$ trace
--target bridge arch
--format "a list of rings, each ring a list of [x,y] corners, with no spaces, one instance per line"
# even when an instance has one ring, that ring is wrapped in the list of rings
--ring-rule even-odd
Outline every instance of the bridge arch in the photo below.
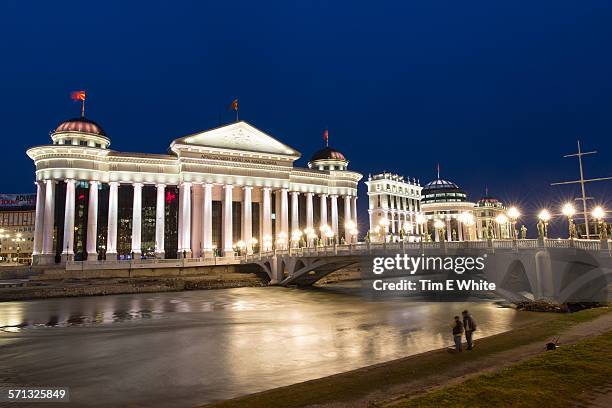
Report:
[[[519,294],[524,297],[533,298],[537,295],[534,289],[536,287],[536,282],[534,282],[530,279],[525,266],[521,260],[515,258],[508,266],[500,281],[499,288],[510,293]]]

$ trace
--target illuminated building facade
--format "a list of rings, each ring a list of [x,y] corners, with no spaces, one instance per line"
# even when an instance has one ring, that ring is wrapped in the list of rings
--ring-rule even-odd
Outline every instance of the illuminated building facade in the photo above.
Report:
[[[422,188],[416,179],[411,180],[395,173],[384,172],[380,174],[370,175],[366,183],[368,190],[368,209],[371,241],[382,239],[383,234],[392,236],[394,240],[401,237],[410,241],[418,240],[422,231],[417,219],[421,210],[421,192]]]
[[[0,262],[29,263],[31,259],[34,239],[35,221],[35,206],[36,198],[35,194],[0,194]]]
[[[475,204],[467,200],[467,194],[456,184],[450,181],[445,180],[438,178],[428,183],[423,187],[421,205],[422,211],[426,218],[425,228],[425,232],[427,239],[435,241],[460,241],[476,239],[475,228],[475,222],[473,212]],[[444,236],[440,236],[443,232]]]
[[[123,153],[109,149],[111,140],[97,123],[83,117],[62,122],[51,135],[52,144],[34,147],[26,151],[36,166],[37,195],[33,247],[33,263],[40,264],[76,260],[163,258],[234,256],[237,250],[248,253],[304,243],[314,244],[322,233],[336,241],[355,239],[344,227],[357,219],[357,185],[362,175],[348,170],[348,160],[338,151],[327,147],[313,154],[307,168],[293,167],[302,154],[246,122],[241,121],[176,139],[170,145],[168,154]]]

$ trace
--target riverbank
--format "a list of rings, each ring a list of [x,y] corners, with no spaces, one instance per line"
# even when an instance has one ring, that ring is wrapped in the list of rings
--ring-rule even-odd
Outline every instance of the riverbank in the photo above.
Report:
[[[585,310],[571,314],[538,314],[539,319],[509,332],[477,340],[474,351],[450,355],[445,348],[339,374],[208,405],[212,407],[247,407],[251,408],[275,406],[292,407],[318,406],[341,407],[359,407],[401,404],[414,395],[421,395],[441,387],[460,383],[477,375],[497,371],[543,353],[543,344],[556,335],[561,335],[560,343],[565,346],[612,330],[612,314],[609,307]]]
[[[256,275],[247,273],[228,273],[230,274],[207,276],[164,277],[118,278],[83,279],[41,280],[17,279],[4,281],[0,286],[0,302],[67,297],[98,296],[121,294],[129,294],[171,292],[194,290],[267,286],[266,282]]]

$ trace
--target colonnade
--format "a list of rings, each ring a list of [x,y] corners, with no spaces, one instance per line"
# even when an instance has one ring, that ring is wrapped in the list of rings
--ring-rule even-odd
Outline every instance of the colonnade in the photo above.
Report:
[[[358,238],[350,234],[356,231],[345,228],[344,237],[339,237],[338,199],[344,199],[344,221],[357,224],[357,196],[318,194],[311,192],[290,191],[286,188],[273,189],[269,187],[237,186],[225,183],[222,187],[222,241],[219,249],[222,256],[234,256],[235,241],[240,241],[247,253],[251,253],[257,240],[253,239],[252,222],[253,188],[261,189],[261,238],[260,248],[264,251],[290,246],[297,233],[318,234],[314,221],[314,206],[315,194],[320,201],[320,217],[319,232],[328,229],[337,241],[343,238],[348,243],[353,242]],[[190,257],[196,252],[203,257],[212,257],[214,252],[212,227],[213,223],[213,183],[181,182],[179,186],[178,247],[179,257]],[[37,182],[37,198],[33,256],[54,257],[56,252],[54,248],[54,222],[56,198],[56,182],[66,182],[66,196],[64,212],[64,231],[75,231],[75,196],[77,180],[68,179],[62,181],[46,180]],[[89,259],[97,259],[98,235],[99,181],[89,181],[86,251]],[[108,221],[107,227],[106,259],[117,259],[119,195],[119,182],[109,182]],[[142,202],[143,182],[131,183],[133,191],[131,252],[136,256],[142,253],[141,241],[142,233]],[[165,184],[156,184],[155,229],[155,255],[160,258],[164,258],[165,232]],[[232,207],[234,192],[238,189],[242,189],[241,225],[239,238],[233,235]],[[74,234],[65,232],[61,251],[63,259],[72,259],[74,255]],[[300,194],[305,194],[306,216],[306,230],[300,231]],[[195,188],[201,189],[201,202],[194,202],[195,197],[193,193]],[[272,236],[272,213],[276,213],[275,237]],[[202,245],[194,249],[193,238],[196,233]],[[276,194],[277,212],[272,209],[272,193]],[[330,199],[330,225],[328,225],[327,203]],[[193,225],[199,225],[202,231],[193,231]],[[193,222],[196,217],[198,222]]]

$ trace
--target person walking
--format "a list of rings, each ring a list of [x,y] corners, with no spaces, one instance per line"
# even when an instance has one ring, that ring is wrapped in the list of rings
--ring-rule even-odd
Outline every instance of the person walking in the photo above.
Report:
[[[463,320],[463,326],[465,331],[465,335],[467,343],[467,350],[473,350],[473,332],[476,331],[476,322],[468,311],[467,309],[462,312]]]
[[[462,340],[463,328],[463,324],[459,317],[460,316],[455,316],[454,319],[454,323],[452,331],[453,336],[455,344],[455,351],[457,352],[461,352],[462,350]]]

